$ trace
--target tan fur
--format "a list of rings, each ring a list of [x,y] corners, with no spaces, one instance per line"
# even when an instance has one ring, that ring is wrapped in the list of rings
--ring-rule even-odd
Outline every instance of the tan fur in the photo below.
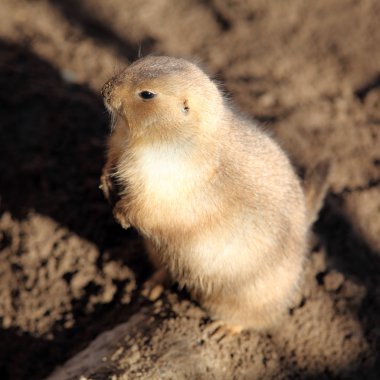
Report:
[[[315,222],[318,217],[319,212],[322,206],[328,190],[329,185],[329,178],[331,170],[331,165],[330,161],[320,161],[314,166],[309,169],[306,173],[303,185],[305,196],[307,208],[307,218],[310,225]]]
[[[114,213],[123,226],[135,226],[149,243],[151,256],[166,268],[174,280],[185,286],[213,317],[244,328],[267,329],[277,323],[294,296],[302,276],[308,226],[304,195],[300,183],[287,157],[274,140],[252,123],[231,111],[217,87],[198,67],[184,60],[165,57],[147,57],[135,62],[105,85],[102,92],[107,107],[117,119],[109,141],[108,160],[104,172],[104,190],[106,195],[114,181],[118,184],[120,200],[116,204]],[[155,93],[155,98],[142,100],[138,93],[145,90]]]

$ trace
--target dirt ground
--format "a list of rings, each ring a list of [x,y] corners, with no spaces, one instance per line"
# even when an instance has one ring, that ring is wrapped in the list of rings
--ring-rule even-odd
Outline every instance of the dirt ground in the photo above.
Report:
[[[119,341],[112,356],[95,358],[92,367],[60,378],[105,379],[380,379],[380,108],[380,2],[376,0],[294,0],[271,2],[260,0],[171,1],[167,0],[84,0],[2,0],[0,7],[0,379],[34,379],[45,378],[59,365],[80,352],[101,333],[123,324],[128,330],[115,330]],[[113,220],[111,211],[98,188],[109,121],[99,93],[103,83],[128,62],[150,52],[199,60],[210,75],[222,83],[238,109],[255,118],[276,135],[301,171],[323,157],[335,161],[330,192],[315,228],[318,238],[309,255],[302,296],[279,330],[270,335],[246,332],[219,342],[205,336],[207,317],[185,294],[172,287],[154,304],[140,295],[140,286],[152,270],[135,231],[123,231]]]

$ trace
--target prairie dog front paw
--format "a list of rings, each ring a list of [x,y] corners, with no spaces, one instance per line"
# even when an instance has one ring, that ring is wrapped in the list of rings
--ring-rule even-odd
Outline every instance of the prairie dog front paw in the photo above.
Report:
[[[118,201],[115,206],[113,210],[113,213],[114,217],[121,226],[125,229],[127,229],[131,227],[125,208],[123,207],[123,203],[122,201]]]

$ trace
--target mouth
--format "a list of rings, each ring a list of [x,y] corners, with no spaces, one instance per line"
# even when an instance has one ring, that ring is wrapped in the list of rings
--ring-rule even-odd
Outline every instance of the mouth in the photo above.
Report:
[[[112,132],[115,128],[115,126],[117,122],[118,118],[118,114],[115,112],[110,112],[111,120],[110,124],[111,130]]]
[[[117,114],[117,110],[112,106],[110,104],[108,100],[107,99],[103,99],[104,105],[109,114],[113,115],[114,114],[116,115]]]
[[[109,114],[111,118],[111,124],[110,122],[111,130],[112,131],[113,131],[119,116],[117,110],[111,102],[112,102],[112,97],[107,96],[107,97],[103,95],[103,90],[102,92],[104,105]]]
[[[120,115],[119,114],[121,104],[122,103],[118,102],[116,104],[114,96],[110,93],[105,96],[103,94],[103,98],[104,104],[106,109],[110,115],[111,121],[110,123],[111,131],[113,131],[118,120]]]
[[[101,93],[103,97],[103,101],[106,109],[110,115],[111,119],[110,128],[111,126],[111,131],[115,129],[114,128],[118,119],[118,114],[117,109],[114,105],[113,102],[114,104],[112,93],[112,86],[110,86],[110,82],[107,82],[103,87],[101,91]]]

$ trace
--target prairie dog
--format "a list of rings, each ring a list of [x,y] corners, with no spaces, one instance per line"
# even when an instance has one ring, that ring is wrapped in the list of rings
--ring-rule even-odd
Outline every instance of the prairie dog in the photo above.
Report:
[[[255,124],[232,110],[215,84],[199,67],[183,59],[150,56],[136,61],[104,85],[102,92],[106,106],[115,120],[108,144],[108,158],[102,177],[103,190],[108,198],[116,191],[118,199],[113,212],[124,227],[134,226],[148,242],[153,260],[158,263],[206,309],[213,318],[220,319],[231,326],[261,330],[270,328],[278,322],[296,293],[302,275],[309,223],[305,196],[299,180],[286,155],[276,142]]]

